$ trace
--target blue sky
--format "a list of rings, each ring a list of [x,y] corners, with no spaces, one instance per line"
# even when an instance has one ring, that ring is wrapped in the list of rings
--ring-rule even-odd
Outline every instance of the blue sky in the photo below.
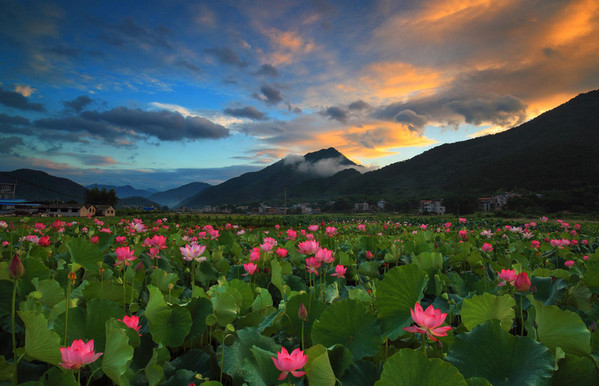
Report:
[[[410,158],[434,146],[506,130],[599,85],[599,4],[589,0],[485,1],[479,0],[381,1],[146,1],[142,2],[20,1],[4,0],[0,5],[0,171],[26,167],[41,170],[85,184],[100,183],[164,190],[194,181],[217,183],[247,171],[257,170],[289,154],[301,154],[333,146],[356,162],[374,168]]]

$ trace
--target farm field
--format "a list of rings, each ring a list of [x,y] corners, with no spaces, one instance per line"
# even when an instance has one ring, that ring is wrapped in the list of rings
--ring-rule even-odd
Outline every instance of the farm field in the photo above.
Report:
[[[446,385],[596,385],[599,378],[599,225],[591,222],[576,223],[553,218],[521,220],[419,217],[404,218],[332,217],[270,217],[252,221],[248,216],[219,218],[146,216],[142,218],[0,219],[0,384],[13,385],[243,385],[417,385],[442,383]]]

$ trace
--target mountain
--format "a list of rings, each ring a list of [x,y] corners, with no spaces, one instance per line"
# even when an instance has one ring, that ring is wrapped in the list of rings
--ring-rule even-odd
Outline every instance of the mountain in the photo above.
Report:
[[[282,201],[283,189],[287,187],[287,199],[294,202],[347,197],[356,200],[401,199],[410,200],[492,194],[499,191],[518,190],[540,193],[586,191],[585,200],[599,190],[599,113],[599,90],[583,94],[523,124],[501,133],[436,147],[408,160],[392,164],[377,170],[362,174],[347,167],[357,166],[332,147],[299,157],[290,156],[257,172],[248,173],[205,190],[183,204],[195,208],[207,204],[244,203],[274,199]]]
[[[138,196],[131,196],[133,197],[119,198],[117,205],[117,209],[126,208],[142,208],[149,207],[160,208],[160,204],[147,198]]]
[[[188,199],[201,192],[205,189],[210,187],[213,185],[201,182],[193,182],[176,188],[150,195],[148,198],[158,203],[162,206],[167,206],[170,208],[178,207],[184,200]]]
[[[596,189],[599,185],[599,149],[596,145],[599,141],[599,90],[580,95],[558,107],[543,114],[521,125],[504,132],[455,143],[441,145],[408,160],[392,164],[380,169],[362,174],[355,174],[334,180],[335,176],[317,182],[291,188],[288,194],[299,197],[311,197],[315,195],[332,198],[340,196],[350,197],[358,200],[366,198],[405,199],[418,199],[467,195],[482,195],[504,190],[528,190],[534,192],[568,191],[575,189]]]
[[[319,177],[327,177],[347,168],[356,168],[360,167],[335,149],[331,147],[301,156],[291,155],[259,171],[247,173],[206,189],[182,203],[183,207],[199,207],[206,205],[225,203],[239,204],[265,200],[276,199],[283,200],[285,188],[291,187]]]
[[[81,203],[85,200],[85,187],[68,179],[57,177],[41,171],[28,169],[19,169],[9,172],[1,172],[2,179],[8,182],[12,182],[16,180],[16,187],[15,198],[24,199],[35,201],[51,201],[55,200],[64,201],[75,201]]]
[[[107,190],[114,189],[116,193],[117,197],[122,198],[133,197],[137,196],[138,197],[148,197],[156,191],[144,190],[140,190],[136,189],[129,185],[121,186],[108,185],[96,184],[92,184],[85,187],[89,189],[97,188],[100,190],[105,189]]]

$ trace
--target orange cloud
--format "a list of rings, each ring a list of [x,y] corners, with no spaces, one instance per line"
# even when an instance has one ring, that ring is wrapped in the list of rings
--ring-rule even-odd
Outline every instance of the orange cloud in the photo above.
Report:
[[[362,72],[365,73],[360,79],[362,83],[368,86],[370,97],[373,98],[383,100],[390,98],[397,98],[401,96],[406,96],[418,92],[425,92],[441,85],[443,81],[440,72],[431,68],[417,67],[409,63],[397,62],[381,62],[368,65]]]
[[[314,139],[310,143],[310,150],[319,147],[333,146],[347,156],[351,158],[373,159],[396,154],[395,149],[403,147],[422,147],[434,144],[436,141],[419,135],[415,132],[411,131],[404,125],[399,123],[382,121],[377,121],[362,125],[324,133],[316,134]]]
[[[596,28],[597,13],[599,12],[599,3],[595,0],[584,0],[576,2],[570,2],[563,10],[552,26],[549,34],[545,37],[547,41],[556,46],[567,44],[591,34]]]
[[[24,96],[24,97],[28,97],[32,95],[36,90],[36,89],[28,85],[16,85],[15,90],[18,93]]]
[[[305,39],[297,33],[290,31],[283,31],[276,28],[272,28],[262,32],[270,39],[273,50],[268,56],[269,58],[268,62],[275,66],[289,65],[296,61],[298,57],[311,52],[315,48],[315,44],[312,41]]]

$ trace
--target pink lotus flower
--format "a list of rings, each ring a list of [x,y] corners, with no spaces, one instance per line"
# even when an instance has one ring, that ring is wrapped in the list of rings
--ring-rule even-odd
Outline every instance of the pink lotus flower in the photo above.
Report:
[[[214,230],[214,229],[209,231],[210,238],[211,240],[218,239],[218,238],[220,235],[218,230]]]
[[[493,249],[492,245],[488,243],[484,243],[481,248],[481,250],[485,252],[489,252],[493,251]]]
[[[134,254],[135,250],[130,250],[129,246],[125,247],[117,247],[115,253],[116,253],[117,261],[114,266],[118,266],[124,263],[127,266],[131,264],[131,262],[137,259],[137,256],[134,256]]]
[[[17,279],[24,275],[25,271],[25,268],[17,254],[15,253],[9,264],[8,270],[10,278],[15,279]]]
[[[94,236],[90,238],[90,242],[93,244],[97,244],[99,242],[99,238],[98,236]]]
[[[339,278],[345,278],[345,274],[347,270],[347,268],[342,265],[337,265],[335,269],[335,273],[331,274],[331,276],[335,276]]]
[[[426,334],[431,339],[434,341],[439,341],[433,336],[447,336],[447,331],[453,329],[450,326],[440,327],[446,319],[447,314],[442,312],[438,309],[434,309],[432,305],[431,305],[424,311],[419,303],[415,303],[414,309],[411,309],[411,314],[413,321],[419,326],[413,326],[405,327],[404,330],[414,333]]]
[[[306,240],[308,241],[301,242],[298,244],[299,252],[306,255],[310,255],[314,254],[318,251],[320,247],[318,242],[313,240]]]
[[[315,254],[315,258],[321,262],[321,263],[325,263],[329,264],[333,262],[334,262],[335,258],[332,255],[332,251],[329,250],[325,248],[320,248]]]
[[[180,247],[180,251],[183,256],[183,260],[190,261],[193,259],[199,262],[205,261],[207,258],[204,256],[200,257],[206,249],[206,245],[199,245],[193,241],[191,245],[186,244],[185,247]]]
[[[568,260],[564,262],[564,266],[570,268],[574,266],[575,264],[576,263],[572,260]]]
[[[119,244],[121,245],[126,243],[127,239],[125,236],[116,236],[115,240],[117,244]]]
[[[499,271],[498,274],[499,278],[503,280],[502,282],[497,285],[499,286],[503,286],[507,284],[508,283],[513,285],[513,283],[516,279],[517,275],[515,271],[516,270],[510,270],[502,269],[500,273]]]
[[[287,377],[289,373],[296,377],[301,377],[305,375],[305,371],[297,371],[305,366],[308,360],[308,356],[304,354],[304,352],[297,347],[290,355],[288,352],[283,346],[280,352],[277,352],[277,358],[271,357],[277,369],[282,372],[278,378],[279,382]]]
[[[465,218],[460,218],[457,220],[461,223],[466,223],[467,221],[467,219]]]
[[[307,227],[310,232],[314,232],[318,231],[319,227],[318,225],[311,225]]]
[[[536,249],[540,248],[540,242],[536,240],[532,240],[531,243],[531,247],[535,248]]]
[[[254,247],[250,253],[249,260],[252,262],[258,261],[260,258],[260,253],[261,249],[258,247]]]
[[[305,258],[306,265],[309,273],[314,273],[315,275],[319,275],[318,270],[321,266],[321,262],[317,259],[315,257]]]
[[[67,347],[60,347],[62,362],[58,364],[66,369],[78,370],[80,368],[84,365],[91,363],[97,360],[103,353],[94,353],[94,343],[93,339],[86,344],[80,339],[78,340],[74,340],[71,346]]]
[[[285,258],[288,254],[288,250],[283,248],[281,248],[279,247],[276,251],[277,256],[281,258]]]
[[[366,225],[364,224],[359,224],[357,228],[358,228],[359,231],[361,231],[365,232],[366,230]]]
[[[337,230],[335,227],[330,226],[325,228],[325,232],[327,236],[332,237],[334,236]]]
[[[122,321],[126,326],[135,330],[140,336],[142,335],[138,332],[141,327],[139,324],[139,317],[135,315],[129,316],[125,315],[122,320],[120,319],[116,319],[119,321]]]
[[[166,243],[166,237],[162,235],[155,235],[151,238],[146,238],[142,246],[147,247],[153,247],[158,248],[162,250],[167,248]]]
[[[245,263],[243,266],[246,273],[244,274],[242,274],[242,276],[253,275],[258,271],[258,267],[256,264],[252,263]]]
[[[372,252],[368,250],[365,253],[366,258],[369,260],[373,258],[374,256]]]
[[[516,289],[521,292],[525,292],[529,290],[531,286],[531,282],[527,274],[528,273],[523,272],[518,274],[513,284]]]
[[[295,240],[297,237],[297,232],[291,228],[286,231],[287,236],[286,239],[289,240]]]
[[[51,243],[51,241],[49,236],[44,236],[40,238],[39,239],[37,243],[39,246],[46,247],[50,245]]]

